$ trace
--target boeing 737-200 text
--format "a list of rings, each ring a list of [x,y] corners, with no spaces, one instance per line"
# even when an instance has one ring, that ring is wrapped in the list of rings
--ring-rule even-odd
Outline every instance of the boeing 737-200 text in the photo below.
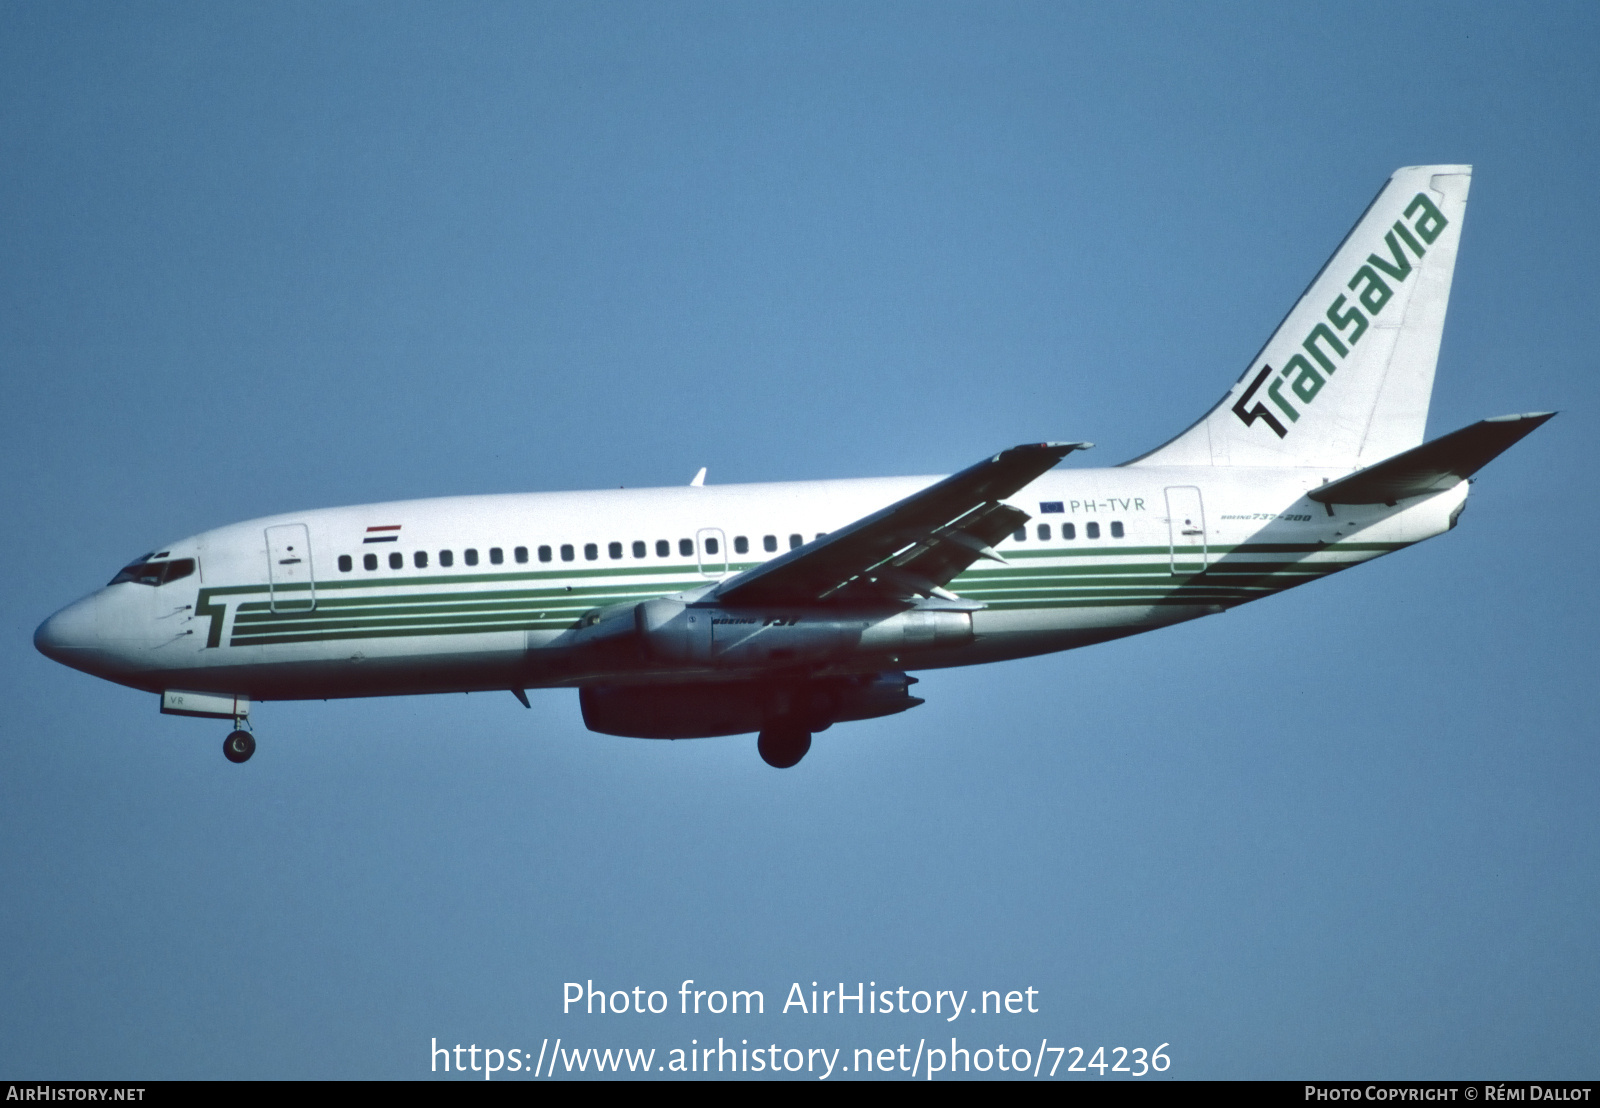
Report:
[[[771,766],[793,766],[831,724],[895,714],[921,704],[908,671],[983,663],[1079,647],[1225,610],[1389,553],[1453,528],[1468,496],[1468,478],[1552,414],[1504,415],[1422,442],[1471,174],[1470,166],[1436,165],[1397,170],[1227,396],[1190,428],[1162,446],[1115,468],[1056,469],[1083,442],[1016,445],[951,476],[740,485],[671,488],[459,497],[315,510],[238,523],[167,544],[121,569],[107,586],[50,617],[35,632],[37,649],[68,666],[160,696],[162,712],[234,720],[223,751],[237,763],[254,752],[249,711],[255,701],[494,690],[577,687],[586,725],[608,735],[669,739],[759,733],[758,752]]]

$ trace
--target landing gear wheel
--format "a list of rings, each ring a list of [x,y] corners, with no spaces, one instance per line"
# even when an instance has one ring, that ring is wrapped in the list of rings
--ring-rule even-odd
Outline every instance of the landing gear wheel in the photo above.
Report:
[[[758,739],[758,753],[767,764],[775,768],[789,768],[797,764],[810,749],[812,738],[810,731],[794,724],[777,724],[769,727],[761,732]]]
[[[226,758],[232,763],[242,763],[250,759],[256,748],[256,743],[253,737],[247,730],[235,730],[229,734],[225,740],[223,750]]]

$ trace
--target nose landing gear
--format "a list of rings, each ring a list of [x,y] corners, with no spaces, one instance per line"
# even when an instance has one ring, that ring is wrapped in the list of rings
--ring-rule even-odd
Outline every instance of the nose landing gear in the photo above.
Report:
[[[248,761],[256,750],[256,742],[252,734],[238,726],[240,721],[236,721],[236,729],[227,736],[223,745],[224,756],[230,761],[237,764]]]

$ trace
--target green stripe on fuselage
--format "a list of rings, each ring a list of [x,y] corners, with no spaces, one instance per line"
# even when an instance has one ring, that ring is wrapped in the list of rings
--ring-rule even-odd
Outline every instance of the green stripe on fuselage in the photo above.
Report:
[[[644,566],[628,565],[487,573],[415,574],[397,577],[317,581],[315,609],[274,612],[265,584],[202,588],[196,613],[213,617],[208,646],[219,646],[227,596],[255,596],[238,604],[229,645],[268,645],[382,637],[450,635],[572,627],[583,613],[599,606],[635,601],[702,586],[711,580],[692,565]],[[1009,565],[972,567],[951,582],[952,589],[995,610],[1224,604],[1234,605],[1305,583],[1409,544],[1401,543],[1248,543],[1211,547],[1125,546],[1112,541],[1090,546],[1007,551]],[[1204,552],[1210,565],[1196,573],[1182,563],[1197,562]],[[730,574],[759,563],[730,564]],[[279,592],[306,591],[303,584]]]

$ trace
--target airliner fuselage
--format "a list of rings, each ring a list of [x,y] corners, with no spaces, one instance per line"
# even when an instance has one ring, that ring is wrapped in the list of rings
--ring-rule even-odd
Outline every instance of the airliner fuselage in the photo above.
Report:
[[[571,686],[607,681],[728,679],[767,671],[782,665],[787,620],[805,616],[768,604],[728,617],[756,619],[752,649],[681,661],[584,649],[584,615],[669,594],[688,597],[932,484],[937,478],[894,478],[448,498],[310,511],[235,524],[167,544],[150,563],[192,563],[192,572],[159,584],[130,573],[60,613],[39,629],[40,648],[76,668],[152,693],[174,688],[271,700]],[[994,547],[1006,562],[980,561],[950,583],[949,591],[981,608],[936,599],[920,609],[948,613],[971,626],[954,641],[896,638],[904,604],[863,608],[858,642],[837,641],[804,666],[835,673],[896,666],[916,669],[987,662],[1077,647],[1211,613],[1326,575],[1447,530],[1464,502],[1467,486],[1408,504],[1324,507],[1305,496],[1334,472],[1152,468],[1052,470],[1007,500],[1034,517]]]
[[[1399,170],[1225,398],[1188,430],[1152,452],[1116,468],[1056,468],[1081,442],[1016,446],[946,478],[892,478],[583,492],[461,497],[306,511],[227,526],[169,544],[124,568],[109,585],[45,621],[34,638],[44,654],[94,675],[161,695],[163,711],[246,721],[253,701],[498,690],[577,686],[587,725],[599,732],[649,738],[688,738],[761,731],[760,753],[778,767],[796,763],[818,729],[914,708],[909,671],[989,662],[1079,647],[1226,610],[1442,533],[1456,524],[1474,472],[1550,417],[1545,413],[1491,419],[1423,444],[1423,433],[1470,179],[1470,166],[1423,166]],[[233,761],[248,759],[255,742],[240,726],[224,748]]]

